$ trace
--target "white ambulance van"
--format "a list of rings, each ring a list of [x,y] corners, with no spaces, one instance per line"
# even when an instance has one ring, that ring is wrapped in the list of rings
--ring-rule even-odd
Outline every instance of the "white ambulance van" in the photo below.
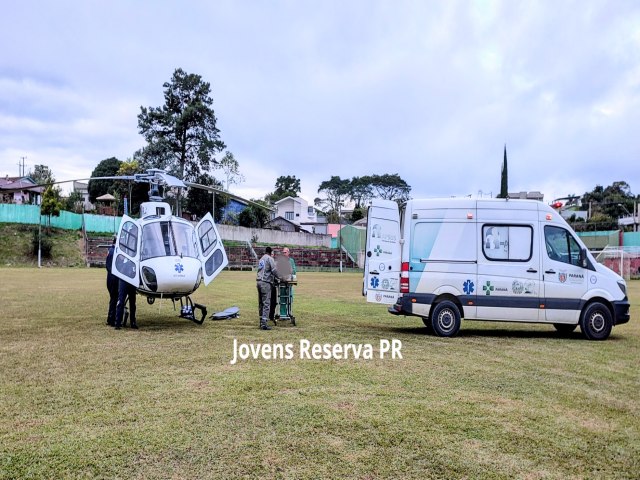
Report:
[[[538,201],[501,199],[479,200],[450,198],[446,199],[410,200],[401,209],[394,201],[374,200],[368,212],[367,236],[363,293],[369,302],[392,305],[387,309],[394,315],[419,316],[436,335],[448,337],[458,334],[462,319],[549,323],[562,333],[572,332],[579,324],[584,337],[593,340],[604,340],[609,336],[613,326],[629,322],[630,308],[624,279],[596,261],[564,219],[548,206]]]

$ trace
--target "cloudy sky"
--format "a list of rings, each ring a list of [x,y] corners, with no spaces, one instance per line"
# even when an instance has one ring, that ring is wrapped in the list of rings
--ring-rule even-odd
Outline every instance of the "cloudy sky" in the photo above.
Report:
[[[88,176],[101,160],[114,156],[124,161],[145,144],[136,127],[140,107],[163,105],[163,87],[177,67],[202,76],[211,86],[221,137],[239,162],[246,181],[231,191],[255,199],[273,190],[278,175],[294,175],[301,179],[303,196],[312,202],[320,183],[334,175],[346,178],[371,174],[397,173],[411,185],[413,198],[498,193],[504,144],[509,157],[509,191],[540,190],[548,202],[555,196],[581,194],[597,185],[625,179],[635,194],[640,193],[640,9],[638,0],[522,1],[423,0],[221,1],[24,0],[5,4],[0,21],[0,175],[17,176],[22,156],[28,169],[38,164],[48,165],[58,180]]]

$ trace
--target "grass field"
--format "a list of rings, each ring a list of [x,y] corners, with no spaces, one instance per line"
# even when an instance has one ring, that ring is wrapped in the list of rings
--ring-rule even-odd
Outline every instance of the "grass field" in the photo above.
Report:
[[[0,273],[0,478],[528,478],[639,478],[640,467],[640,282],[631,282],[632,322],[615,328],[609,340],[600,343],[583,340],[579,332],[560,338],[551,326],[464,322],[459,336],[448,340],[427,335],[420,319],[390,316],[383,307],[366,304],[360,293],[361,277],[356,274],[300,273],[294,307],[299,326],[280,325],[270,332],[258,331],[255,281],[252,272],[226,272],[193,296],[213,312],[235,304],[241,308],[241,318],[198,325],[176,318],[169,301],[148,305],[141,297],[138,302],[138,331],[127,329],[116,331],[106,326],[105,270],[99,269],[61,269],[1,268]],[[234,338],[241,343],[298,343],[301,338],[316,343],[370,343],[377,347],[380,339],[401,339],[403,360],[248,360],[230,366]]]

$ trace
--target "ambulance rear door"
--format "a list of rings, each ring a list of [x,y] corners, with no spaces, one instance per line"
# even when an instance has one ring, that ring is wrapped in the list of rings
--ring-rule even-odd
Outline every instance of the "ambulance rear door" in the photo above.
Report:
[[[400,215],[397,202],[388,200],[374,199],[369,207],[368,214],[363,287],[363,293],[367,298],[368,302],[384,304],[394,304],[399,296],[401,260],[400,227]]]

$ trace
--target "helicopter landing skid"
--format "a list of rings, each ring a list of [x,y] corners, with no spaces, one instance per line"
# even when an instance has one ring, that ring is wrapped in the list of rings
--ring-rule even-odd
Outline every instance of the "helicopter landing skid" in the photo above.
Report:
[[[203,324],[207,314],[207,310],[206,306],[199,304],[193,302],[189,296],[185,296],[183,302],[183,297],[180,297],[180,313],[179,317],[187,319],[199,325]],[[200,315],[199,319],[195,316],[197,311]],[[173,299],[174,305],[175,310],[175,299]]]

